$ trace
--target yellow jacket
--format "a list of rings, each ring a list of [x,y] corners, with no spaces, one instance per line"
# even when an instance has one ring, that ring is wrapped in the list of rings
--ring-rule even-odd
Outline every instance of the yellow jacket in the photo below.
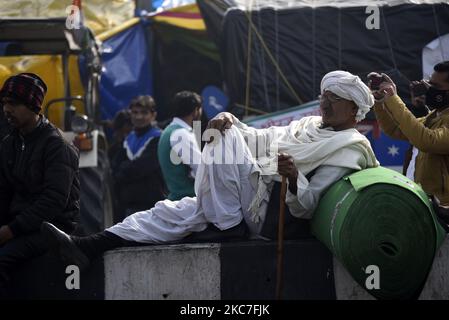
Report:
[[[399,96],[395,95],[386,99],[383,103],[376,103],[374,109],[378,121],[383,131],[390,137],[407,141],[419,150],[416,160],[414,177],[416,182],[420,184],[426,193],[437,196],[440,200],[442,205],[449,205],[449,108],[438,114],[435,110],[425,117],[417,119],[407,108]]]

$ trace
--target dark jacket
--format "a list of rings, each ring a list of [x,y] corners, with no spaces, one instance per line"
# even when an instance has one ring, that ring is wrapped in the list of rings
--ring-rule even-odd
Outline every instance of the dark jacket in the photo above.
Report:
[[[426,117],[417,119],[408,110],[399,96],[395,95],[386,99],[383,104],[379,103],[375,104],[374,109],[378,121],[383,131],[392,138],[407,141],[419,150],[415,164],[414,181],[420,184],[427,194],[436,196],[445,207],[449,205],[449,109],[447,108],[439,113],[435,110],[428,114]]]
[[[10,133],[11,129],[10,125],[9,124],[5,118],[4,113],[0,107],[0,141],[8,134]]]
[[[153,207],[156,202],[166,198],[166,189],[158,159],[157,154],[157,149],[159,137],[155,137],[148,144],[140,156],[134,160],[130,160],[127,155],[125,147],[123,147],[117,152],[111,164],[112,168],[115,187],[118,197],[120,210],[123,211],[127,209],[136,211],[149,209]],[[121,211],[119,214],[123,214]]]
[[[79,203],[80,187],[78,163],[79,159],[78,150],[64,140],[58,129],[42,116],[40,122],[34,131],[22,137],[16,129],[3,139],[0,145],[0,225],[8,224],[14,235],[28,234],[39,230],[42,221],[48,221],[68,232],[72,232],[79,218]]]

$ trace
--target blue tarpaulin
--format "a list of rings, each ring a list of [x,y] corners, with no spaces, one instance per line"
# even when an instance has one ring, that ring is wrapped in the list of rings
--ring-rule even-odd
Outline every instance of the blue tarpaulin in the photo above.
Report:
[[[373,149],[375,153],[376,157],[382,166],[389,167],[402,167],[404,160],[404,156],[405,152],[409,149],[410,145],[407,141],[405,141],[389,138],[383,131],[378,139],[373,137],[373,133],[372,131],[366,135],[370,141]]]
[[[151,66],[150,52],[145,33],[145,24],[141,22],[119,33],[106,40],[103,44],[103,52],[102,56],[103,68],[100,85],[100,102],[103,119],[112,119],[117,111],[127,107],[131,99],[139,95],[153,95],[153,82]]]
[[[153,0],[152,4],[153,8],[153,10],[167,10],[172,8],[176,8],[182,6],[195,3],[195,0]]]

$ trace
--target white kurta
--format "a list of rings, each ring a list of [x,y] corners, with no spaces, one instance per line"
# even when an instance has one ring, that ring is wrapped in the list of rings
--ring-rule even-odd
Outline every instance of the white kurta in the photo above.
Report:
[[[208,223],[213,223],[217,228],[224,230],[235,226],[245,219],[252,233],[257,233],[261,227],[261,223],[255,224],[251,219],[248,211],[249,205],[255,194],[256,183],[251,183],[250,178],[257,169],[251,154],[242,136],[237,128],[233,126],[219,142],[225,148],[237,148],[243,151],[248,161],[241,164],[219,164],[213,163],[207,164],[209,159],[217,149],[217,145],[207,144],[204,149],[202,155],[203,160],[198,168],[195,181],[195,190],[197,197],[186,197],[178,201],[163,200],[157,203],[154,208],[144,211],[135,213],[127,217],[124,221],[113,226],[107,230],[127,240],[145,243],[161,243],[179,240],[194,232],[204,231]]]
[[[304,176],[318,167],[334,166],[354,170],[378,165],[367,139],[354,129],[336,132],[319,128],[320,117],[309,117],[292,123],[286,127],[277,127],[260,130],[250,128],[234,119],[235,125],[226,131],[225,135],[214,144],[207,144],[202,153],[202,161],[198,168],[195,183],[196,198],[187,197],[177,201],[164,200],[157,203],[154,208],[133,214],[120,223],[106,230],[128,240],[145,243],[159,243],[180,240],[192,232],[203,231],[210,222],[223,231],[240,223],[244,219],[253,235],[257,235],[262,228],[273,182],[280,179],[277,170],[276,152],[287,152],[293,156],[298,170],[298,194],[296,200],[290,196],[287,200],[291,213],[296,216],[304,216],[314,209],[323,190],[343,175],[347,171],[339,169],[331,169],[335,174],[322,183],[317,180],[307,189],[310,184]],[[259,148],[249,148],[245,138],[250,139],[257,137]],[[226,156],[238,154],[238,162],[226,162]],[[276,148],[274,155],[272,151],[275,144]],[[219,165],[220,156],[223,161]]]

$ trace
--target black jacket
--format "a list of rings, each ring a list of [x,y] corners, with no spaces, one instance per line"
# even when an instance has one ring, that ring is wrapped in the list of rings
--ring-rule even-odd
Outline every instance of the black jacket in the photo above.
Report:
[[[1,104],[0,107],[0,141],[8,134],[10,133],[11,129],[10,125],[9,124],[5,118],[3,110],[1,110]]]
[[[118,194],[120,210],[132,209],[133,210],[144,210],[152,208],[156,202],[166,198],[166,189],[157,155],[157,150],[159,137],[154,137],[146,147],[142,154],[136,160],[129,160],[124,147],[119,150],[111,163],[115,185],[115,189]]]
[[[42,221],[49,221],[68,232],[73,231],[75,224],[79,219],[79,198],[80,188],[78,164],[79,160],[78,150],[64,140],[58,129],[42,116],[40,122],[34,131],[22,137],[16,129],[3,139],[0,145],[0,225],[8,225],[15,236],[31,233],[39,230]]]

